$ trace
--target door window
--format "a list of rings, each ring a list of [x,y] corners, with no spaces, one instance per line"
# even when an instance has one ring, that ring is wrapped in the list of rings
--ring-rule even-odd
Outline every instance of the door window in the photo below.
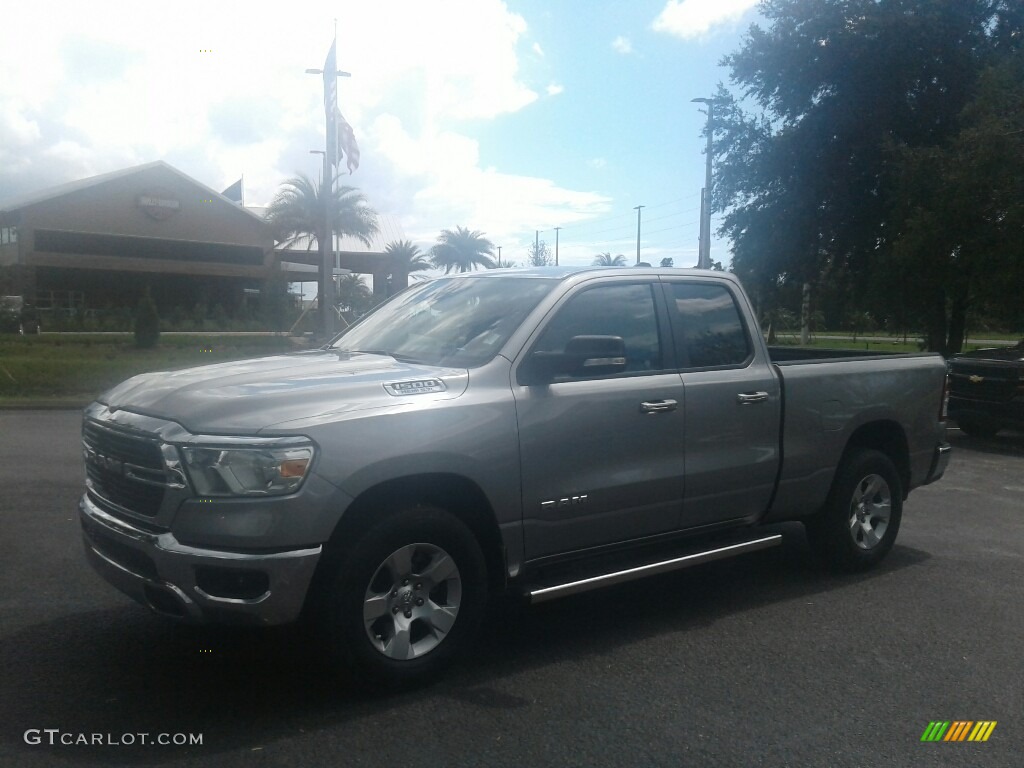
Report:
[[[617,336],[623,339],[627,357],[626,373],[636,374],[664,369],[653,293],[650,284],[618,284],[590,288],[574,296],[561,309],[543,332],[535,347],[534,351],[561,352],[571,338],[581,335],[598,335]]]
[[[750,341],[739,310],[730,291],[725,286],[702,283],[670,283],[670,311],[675,314],[677,330],[676,336],[679,358],[688,368],[703,368],[745,365],[751,354]]]

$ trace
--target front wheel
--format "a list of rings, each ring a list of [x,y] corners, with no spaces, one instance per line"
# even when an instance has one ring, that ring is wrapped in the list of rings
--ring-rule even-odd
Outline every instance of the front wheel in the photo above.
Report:
[[[902,485],[895,467],[887,455],[879,451],[864,449],[848,454],[839,468],[831,490],[823,508],[805,523],[808,539],[818,559],[828,568],[839,571],[860,571],[874,566],[886,556],[895,542],[902,516]]]
[[[435,507],[415,506],[387,515],[340,558],[340,563],[325,602],[323,617],[329,655],[365,683],[399,686],[421,682],[435,675],[470,645],[478,629],[486,600],[486,568],[481,550],[472,532],[453,514]]]

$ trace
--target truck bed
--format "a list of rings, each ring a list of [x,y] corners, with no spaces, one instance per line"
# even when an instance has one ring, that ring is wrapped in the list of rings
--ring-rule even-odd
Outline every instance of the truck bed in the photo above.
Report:
[[[946,364],[937,353],[895,353],[791,347],[769,347],[769,355],[782,384],[783,404],[781,439],[782,467],[771,518],[784,519],[811,508],[827,494],[839,460],[851,436],[862,424],[889,423],[904,435],[920,434],[935,428]],[[911,488],[924,482],[932,459],[933,445],[928,441],[917,441],[910,449],[908,473]]]

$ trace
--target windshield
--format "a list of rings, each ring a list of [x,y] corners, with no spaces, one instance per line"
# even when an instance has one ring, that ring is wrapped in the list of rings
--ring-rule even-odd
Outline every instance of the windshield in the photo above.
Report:
[[[503,278],[440,278],[400,294],[345,332],[331,344],[333,349],[354,352],[359,351],[386,354],[402,360],[432,365],[469,368],[481,365],[492,359],[527,315],[552,288],[557,281],[543,278]]]

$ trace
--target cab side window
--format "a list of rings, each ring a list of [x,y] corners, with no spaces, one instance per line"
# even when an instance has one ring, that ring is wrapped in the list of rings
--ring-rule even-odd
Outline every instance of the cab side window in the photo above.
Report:
[[[648,284],[619,285],[591,287],[574,296],[560,309],[544,331],[534,348],[535,351],[556,352],[564,350],[568,341],[575,336],[584,335],[617,336],[623,338],[627,358],[626,373],[641,373],[663,369],[663,357],[660,345],[656,312],[652,286]]]
[[[725,286],[702,283],[671,283],[670,288],[670,312],[675,313],[676,339],[679,360],[687,367],[696,368],[745,365],[752,351],[748,335],[739,310],[730,291]]]

